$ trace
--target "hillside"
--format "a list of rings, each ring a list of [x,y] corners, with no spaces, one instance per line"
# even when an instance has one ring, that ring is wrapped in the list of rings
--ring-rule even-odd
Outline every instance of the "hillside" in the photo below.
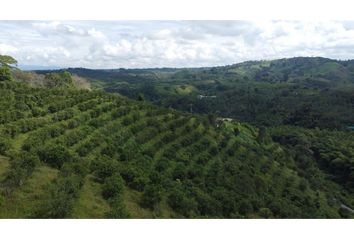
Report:
[[[330,218],[353,217],[343,205],[353,209],[354,204],[352,191],[354,178],[353,170],[354,136],[349,132],[312,130],[295,127],[257,128],[235,121],[224,121],[211,115],[189,114],[170,109],[160,108],[143,101],[136,101],[113,94],[97,91],[79,90],[67,85],[67,74],[50,75],[55,83],[62,83],[49,88],[36,88],[14,81],[0,81],[0,179],[1,183],[0,218],[241,218]]]
[[[60,88],[62,87],[67,88],[71,88],[89,90],[91,89],[91,85],[87,79],[80,77],[76,75],[69,74],[69,72],[63,72],[61,71],[57,73],[38,74],[34,72],[28,72],[22,71],[18,69],[12,69],[12,74],[14,81],[21,82],[26,84],[31,87],[52,88]]]
[[[146,100],[163,107],[170,107],[183,111],[200,113],[232,118],[258,126],[267,126],[290,125],[311,128],[344,129],[354,124],[354,61],[340,61],[323,58],[302,58],[281,59],[270,61],[253,61],[222,67],[187,69],[130,69],[106,70],[67,69],[71,72],[88,79],[94,88],[101,89],[110,92],[116,92],[136,100],[141,94]]]

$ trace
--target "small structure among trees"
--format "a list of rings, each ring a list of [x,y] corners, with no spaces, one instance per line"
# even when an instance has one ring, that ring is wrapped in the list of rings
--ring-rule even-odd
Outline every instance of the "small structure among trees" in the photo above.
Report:
[[[214,95],[209,95],[211,96],[205,95],[198,95],[198,99],[209,98],[216,98],[216,96]]]

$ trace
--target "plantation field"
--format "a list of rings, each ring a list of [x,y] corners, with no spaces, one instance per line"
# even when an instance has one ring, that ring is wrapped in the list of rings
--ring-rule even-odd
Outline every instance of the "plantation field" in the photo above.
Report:
[[[218,118],[214,115],[193,114],[157,107],[141,99],[137,101],[124,97],[95,90],[79,89],[72,86],[70,74],[65,73],[52,73],[45,79],[54,79],[56,84],[52,87],[31,87],[27,84],[13,81],[0,81],[0,218],[341,218],[350,218],[354,216],[341,206],[354,206],[352,189],[354,185],[353,177],[354,135],[350,132],[310,129],[291,126],[276,126],[272,128],[257,127],[231,119]],[[187,86],[180,89],[180,94],[186,94],[193,89]]]

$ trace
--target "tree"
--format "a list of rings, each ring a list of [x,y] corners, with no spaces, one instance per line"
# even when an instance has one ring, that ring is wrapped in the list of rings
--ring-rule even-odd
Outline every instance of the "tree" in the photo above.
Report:
[[[197,210],[197,203],[193,197],[187,196],[186,192],[180,185],[171,189],[169,196],[168,194],[167,202],[172,209],[186,217],[191,217]]]
[[[258,133],[257,137],[257,141],[260,143],[264,143],[266,141],[267,135],[266,128],[264,127],[260,127]]]
[[[119,195],[123,192],[124,186],[124,181],[120,175],[119,174],[115,174],[110,177],[106,178],[102,189],[102,194],[105,199],[109,199],[119,197]]]
[[[4,66],[9,67],[9,65],[17,64],[17,59],[16,61],[13,57],[6,55],[0,55],[0,62],[1,66]]]
[[[63,72],[55,73],[50,73],[46,74],[45,79],[45,83],[47,87],[52,88],[69,88],[73,87],[73,82],[71,74],[67,71],[61,71]]]
[[[115,198],[111,203],[111,211],[105,216],[108,218],[117,218],[121,219],[124,218],[129,218],[130,216],[129,214],[125,208],[124,203],[123,205],[122,199],[118,198]]]
[[[64,163],[69,161],[72,160],[72,156],[68,150],[63,146],[59,145],[53,146],[55,145],[51,145],[39,151],[39,156],[42,161],[47,163],[53,167],[58,168],[60,169]]]
[[[240,203],[239,208],[239,210],[238,208],[240,214],[245,215],[246,215],[253,212],[253,207],[251,203],[247,200],[242,200]]]
[[[51,185],[47,185],[46,194],[38,209],[36,209],[32,217],[35,218],[64,218],[69,216],[73,209],[73,205],[78,195],[83,183],[82,178],[78,175],[68,173],[70,174],[58,176]]]
[[[138,96],[137,100],[140,101],[144,101],[145,99],[143,94],[141,92]]]
[[[268,208],[261,208],[259,211],[259,215],[263,218],[273,218],[273,214],[271,210]]]
[[[0,136],[0,154],[4,154],[6,150],[7,151],[8,150],[10,146],[10,142],[9,140],[5,138]]]
[[[0,82],[3,81],[10,81],[12,78],[11,73],[9,67],[3,65],[1,66],[0,67]]]
[[[106,178],[111,177],[111,176],[119,171],[119,166],[118,168],[117,162],[110,158],[106,156],[102,156],[102,157],[95,159],[91,164],[91,169],[96,177],[97,177],[103,182]]]
[[[13,58],[10,56],[4,55],[0,55],[0,81],[10,81],[12,78],[10,69],[10,65],[13,64],[17,64],[17,61]]]
[[[145,189],[143,193],[142,198],[141,204],[143,207],[147,207],[152,209],[161,201],[162,197],[161,192],[162,190],[160,186],[150,185],[148,185]]]

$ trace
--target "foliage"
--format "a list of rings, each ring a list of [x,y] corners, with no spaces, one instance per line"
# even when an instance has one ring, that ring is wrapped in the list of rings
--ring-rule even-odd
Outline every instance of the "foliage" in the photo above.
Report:
[[[107,199],[115,198],[121,194],[124,188],[124,181],[120,175],[115,174],[111,176],[106,178],[103,185],[102,189],[102,193],[104,198]]]
[[[40,150],[38,156],[39,154],[39,157],[42,161],[47,163],[53,167],[57,168],[61,168],[64,163],[67,162],[72,161],[72,157],[70,153],[64,146],[57,145],[55,146],[48,146],[43,149]]]
[[[7,66],[0,66],[0,81],[10,81],[12,78],[10,70]]]
[[[311,128],[317,127],[335,129],[344,129],[348,126],[353,125],[354,114],[353,89],[354,61],[340,61],[323,58],[300,58],[281,59],[272,61],[252,61],[221,67],[191,69],[134,69],[114,71],[79,69],[68,69],[73,73],[92,79],[92,83],[109,92],[117,92],[133,99],[138,99],[143,95],[144,99],[160,106],[178,109],[187,112],[192,110],[196,113],[209,114],[232,118],[259,126],[293,125]]]
[[[0,55],[0,65],[5,66],[14,65],[12,64],[17,64],[17,59],[16,61],[13,57],[6,55]]]
[[[133,216],[188,218],[328,218],[353,217],[341,204],[353,208],[353,161],[354,157],[353,132],[296,126],[255,127],[249,124],[220,118],[218,114],[201,115],[160,108],[145,101],[134,101],[118,95],[95,91],[78,90],[70,87],[34,88],[15,81],[0,82],[0,151],[9,158],[9,165],[0,176],[0,189],[4,198],[4,208],[0,207],[0,212],[9,211],[8,216],[19,216],[7,209],[15,195],[30,196],[30,201],[20,203],[27,211],[23,217],[52,218],[66,218],[75,217],[75,204],[84,196],[92,196],[91,192],[83,194],[83,187],[86,180],[91,178],[95,185],[95,195],[100,194],[93,205],[87,205],[88,210],[104,205],[107,212],[101,215],[110,218],[127,218]],[[300,69],[305,67],[302,61],[272,67],[269,62],[247,64],[227,67],[231,72],[250,71],[259,78],[256,83],[278,84],[264,74],[268,72],[278,76],[275,81],[281,82],[284,76],[271,69],[290,68],[295,64]],[[196,84],[200,78],[199,73],[208,78],[212,76],[218,81],[218,74],[225,73],[222,67],[210,69],[170,70],[160,70],[179,81],[183,77],[194,79]],[[297,125],[304,125],[319,120],[315,115],[302,115],[300,111],[294,115],[285,116]],[[33,178],[34,172],[44,167],[56,173],[41,186]],[[130,82],[142,82],[150,75],[148,70],[135,70],[142,74],[146,74],[145,78],[136,77],[134,70],[119,70]],[[203,86],[191,87],[180,84],[176,94],[187,95]],[[225,82],[214,83],[219,91],[226,91]],[[297,73],[292,70],[287,77],[293,81]],[[102,71],[113,79],[116,73],[112,71]],[[60,77],[66,86],[69,75],[65,74]],[[271,120],[274,115],[266,114],[263,118]],[[263,75],[257,74],[262,68],[267,68]],[[251,91],[259,95],[263,88]],[[322,60],[317,60],[319,67],[323,64]],[[29,184],[34,184],[33,188],[25,188]],[[144,93],[146,100],[151,95]],[[84,191],[93,191],[86,187]],[[38,193],[32,191],[37,187]]]

